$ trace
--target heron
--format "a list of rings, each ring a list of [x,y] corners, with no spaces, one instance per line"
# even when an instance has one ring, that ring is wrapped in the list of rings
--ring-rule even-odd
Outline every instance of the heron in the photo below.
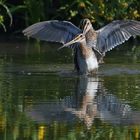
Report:
[[[84,19],[80,21],[80,26],[78,27],[68,21],[64,21],[54,20],[39,22],[32,25],[23,30],[24,35],[41,40],[43,40],[51,42],[58,42],[62,44],[63,44],[63,46],[59,48],[61,49],[65,47],[72,48],[74,49],[74,59],[75,67],[78,73],[81,74],[93,74],[97,73],[99,65],[100,60],[104,57],[106,53],[114,48],[128,40],[130,37],[134,37],[138,35],[140,35],[140,22],[135,20],[115,20],[101,28],[97,30],[94,29],[89,19]]]

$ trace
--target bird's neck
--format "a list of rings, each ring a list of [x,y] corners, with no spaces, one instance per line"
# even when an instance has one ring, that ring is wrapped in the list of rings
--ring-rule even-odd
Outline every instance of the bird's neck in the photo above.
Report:
[[[80,48],[82,57],[86,59],[90,57],[91,55],[92,54],[93,54],[92,48],[88,47],[87,48],[86,41],[82,41],[84,42],[80,42]]]
[[[97,32],[93,29],[94,30],[90,30],[85,34],[86,42],[88,47],[95,48],[96,47],[97,37]]]
[[[86,36],[86,40],[88,41],[89,40],[96,40],[97,38],[97,33],[93,28],[91,29],[87,32],[85,36]]]

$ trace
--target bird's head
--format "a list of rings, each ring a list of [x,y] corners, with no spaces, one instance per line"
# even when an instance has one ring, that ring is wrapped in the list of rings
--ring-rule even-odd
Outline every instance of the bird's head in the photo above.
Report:
[[[80,27],[82,30],[84,34],[88,32],[92,27],[92,25],[89,19],[85,18],[87,19],[82,19],[80,22]]]

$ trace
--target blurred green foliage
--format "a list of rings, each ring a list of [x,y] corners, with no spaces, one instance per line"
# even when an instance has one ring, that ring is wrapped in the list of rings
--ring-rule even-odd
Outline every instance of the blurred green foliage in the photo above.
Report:
[[[115,0],[117,1],[109,0],[87,0],[89,1],[81,0],[77,0],[73,2],[72,2],[69,0],[66,2],[63,0],[63,1],[61,4],[61,5],[58,10],[58,14],[55,16],[62,16],[69,20],[78,19],[79,22],[79,18],[89,18],[93,24],[94,23],[97,26],[102,26],[107,23],[117,19],[134,19],[138,20],[140,17],[140,6],[138,0]]]
[[[12,24],[12,19],[13,21],[11,13],[4,0],[0,0],[0,24],[3,28],[5,32],[6,30],[6,28],[4,22],[6,19],[5,19],[7,16],[7,14],[10,20],[10,27]]]
[[[36,1],[34,0],[24,0],[24,3],[26,7],[27,12],[26,13],[26,20],[25,21],[28,25],[28,23],[32,24],[33,23],[38,22],[42,19],[45,19],[44,10],[45,6],[44,8],[44,2],[41,0]]]
[[[6,23],[8,22],[5,17],[7,13],[8,14],[12,23],[11,12],[14,17],[16,17],[13,19],[17,21],[18,25],[18,26],[13,23],[13,27],[15,31],[19,29],[22,30],[24,27],[39,21],[46,20],[58,19],[59,20],[69,20],[73,22],[73,23],[77,25],[79,24],[79,20],[83,18],[88,18],[90,19],[92,23],[94,23],[95,27],[99,27],[104,25],[112,21],[112,20],[121,19],[131,19],[140,20],[140,7],[139,0],[115,0],[117,1],[111,0],[77,0],[73,1],[69,0],[63,0],[59,1],[57,0],[41,0],[35,1],[37,0],[22,0],[22,2],[18,4],[18,1],[19,0],[14,0],[17,1],[17,4],[13,4],[11,0],[7,2],[6,1],[0,0],[0,6],[1,4],[0,10],[1,11],[2,11],[2,7],[5,8],[5,14],[1,14],[1,12],[0,12],[0,24],[5,28]],[[22,24],[19,25],[19,22],[20,24],[22,20]]]

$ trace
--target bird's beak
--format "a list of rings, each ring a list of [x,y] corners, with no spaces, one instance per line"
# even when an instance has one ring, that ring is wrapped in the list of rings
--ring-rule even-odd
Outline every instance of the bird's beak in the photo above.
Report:
[[[65,46],[66,47],[71,45],[77,42],[77,39],[75,37],[74,39],[67,43],[62,46]]]
[[[67,47],[79,41],[76,40],[79,39],[79,36],[76,37],[72,40],[69,42],[68,42],[61,47],[57,49],[59,50],[65,47]]]

